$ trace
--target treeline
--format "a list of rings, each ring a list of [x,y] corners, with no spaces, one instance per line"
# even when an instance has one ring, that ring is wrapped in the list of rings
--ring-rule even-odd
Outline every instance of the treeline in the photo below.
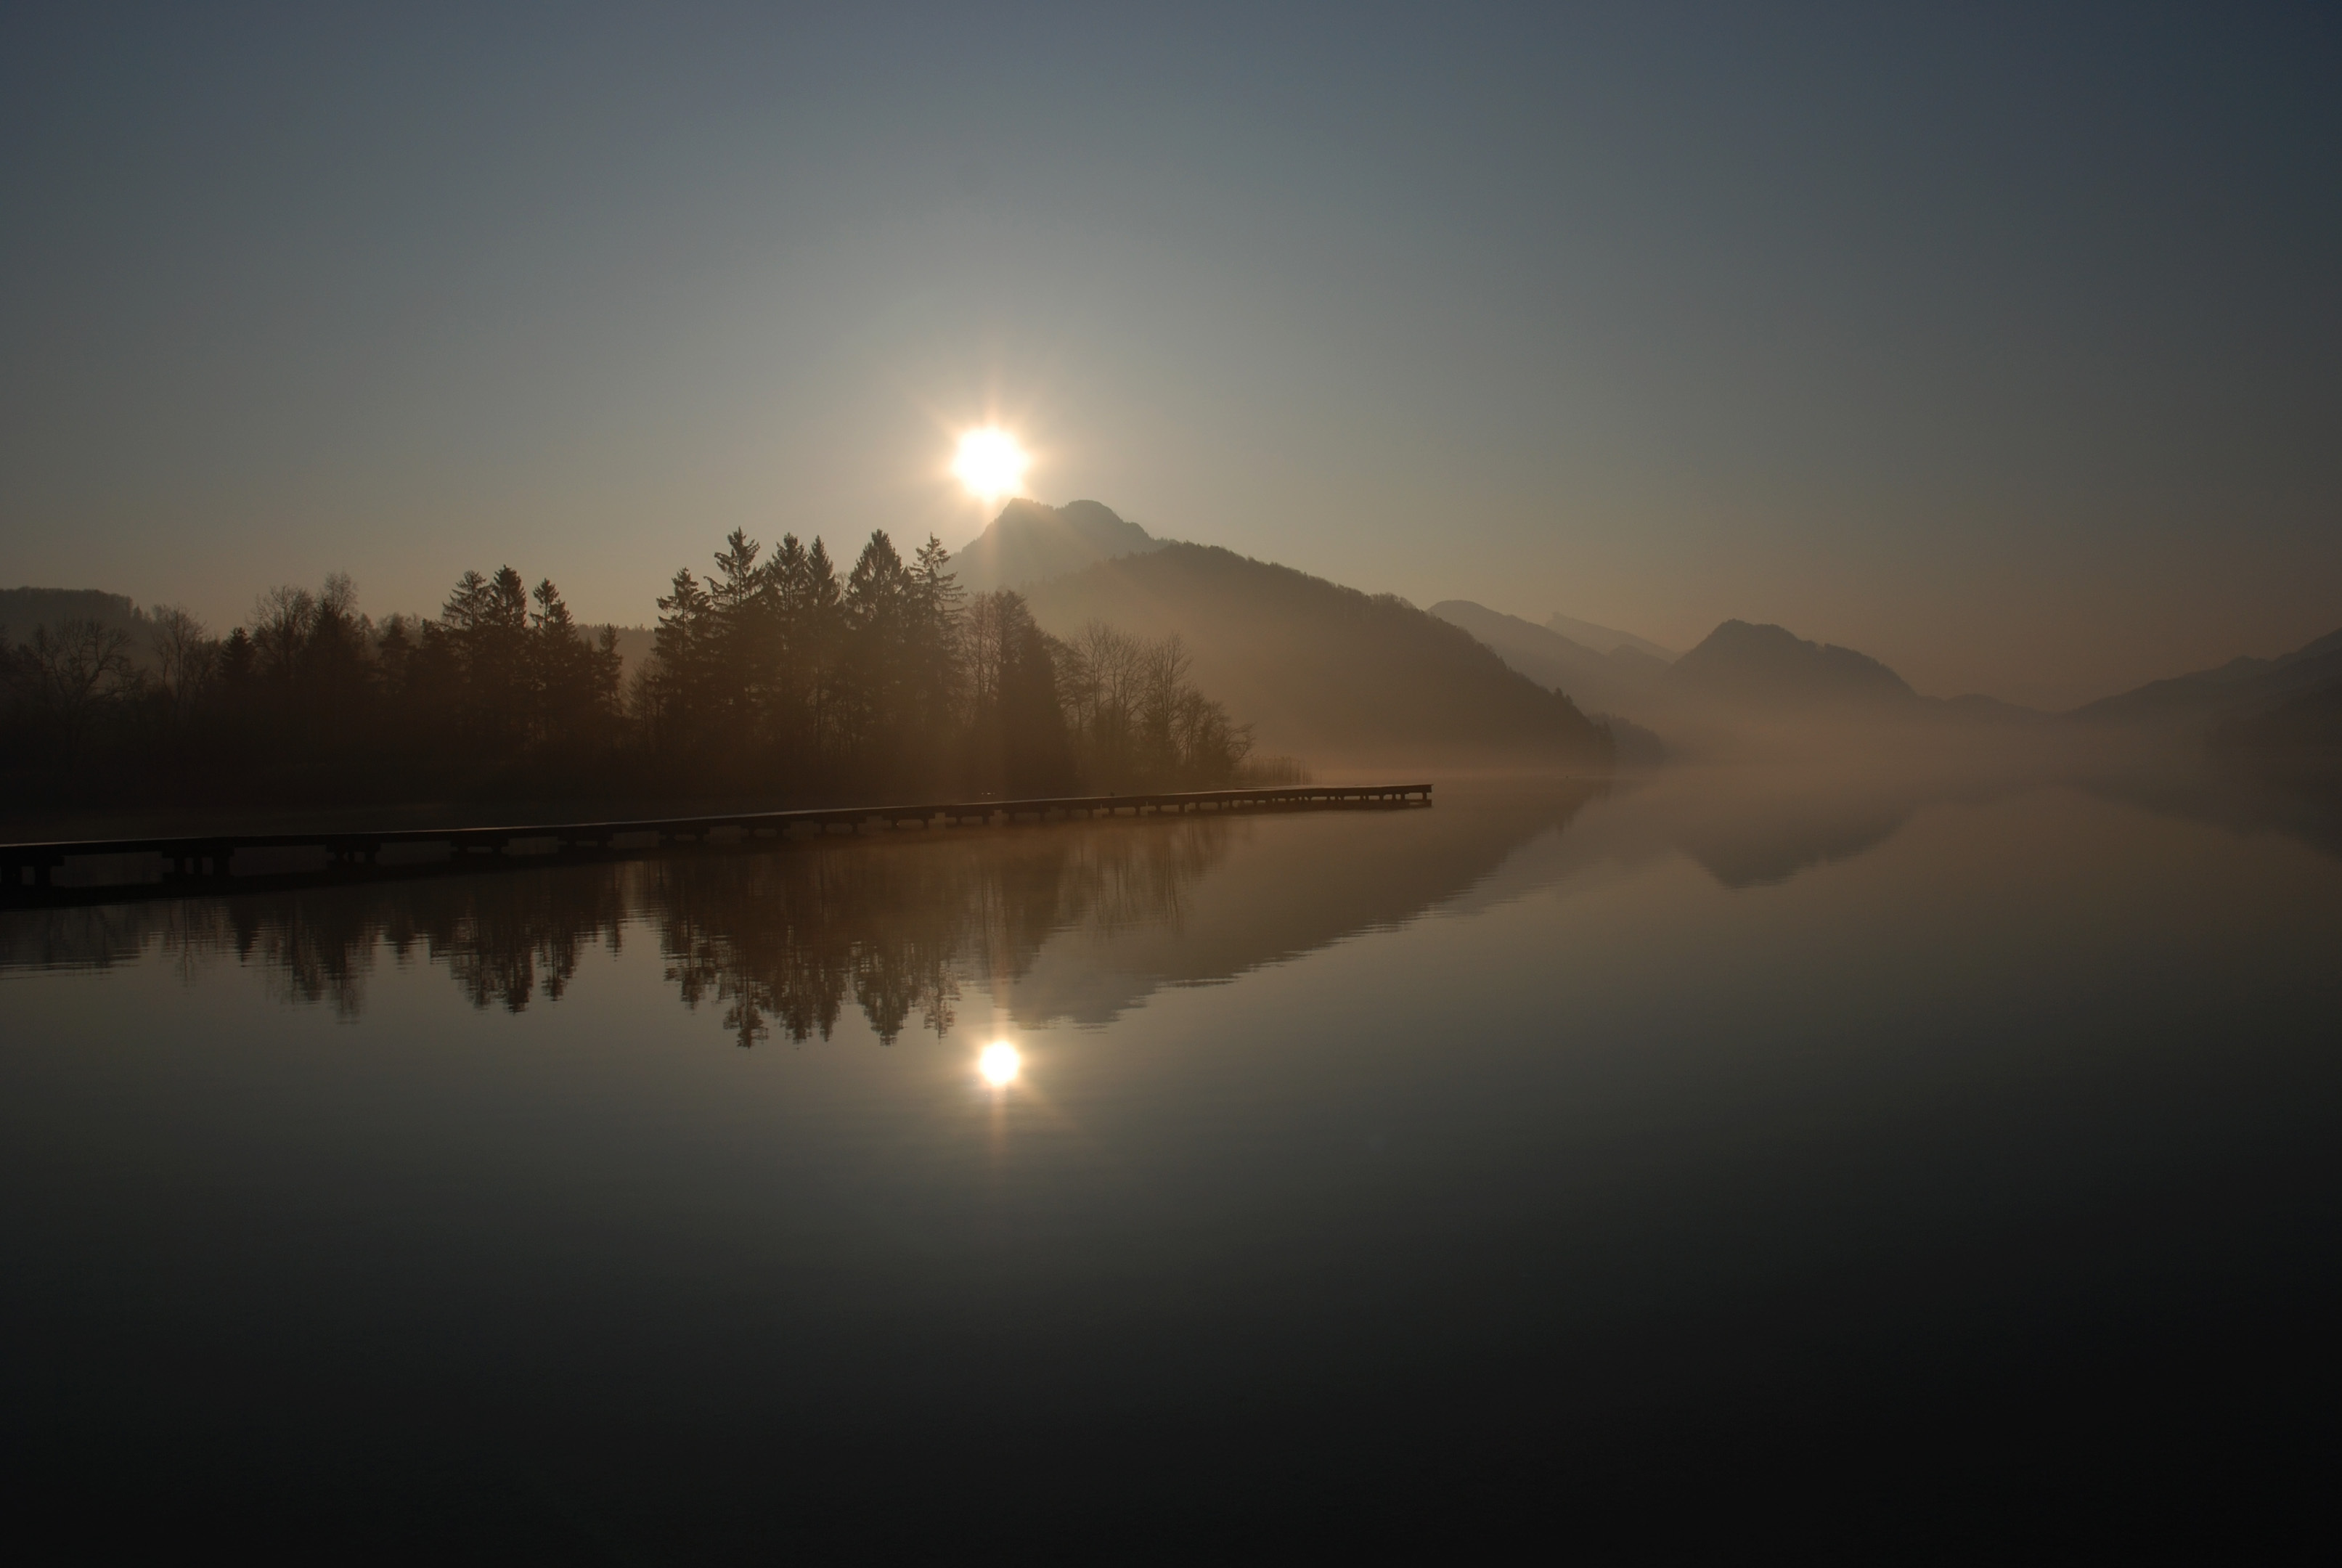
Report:
[[[1177,638],[1146,642],[1094,624],[1067,643],[1045,634],[1016,592],[964,594],[933,537],[906,562],[881,531],[841,574],[821,542],[786,536],[770,554],[736,530],[705,576],[681,569],[660,598],[653,654],[627,676],[615,631],[584,632],[550,579],[530,584],[515,568],[463,574],[435,617],[367,617],[347,576],[263,593],[247,622],[218,636],[185,610],[162,605],[129,626],[82,617],[0,638],[0,775],[18,804],[236,802],[325,805],[401,800],[756,796],[779,802],[929,795],[1008,796],[1227,785],[1246,774],[1251,734],[1196,687]]]

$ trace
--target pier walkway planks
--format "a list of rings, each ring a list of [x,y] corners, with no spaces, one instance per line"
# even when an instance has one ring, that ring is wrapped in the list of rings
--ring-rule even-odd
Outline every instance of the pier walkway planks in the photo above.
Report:
[[[550,859],[624,855],[678,848],[766,843],[801,834],[1101,817],[1250,811],[1406,808],[1431,804],[1431,784],[1324,785],[729,814],[671,818],[366,832],[241,834],[0,844],[0,904],[108,900],[391,874],[477,869],[497,864],[544,864]],[[115,881],[66,883],[55,875],[72,863],[105,860],[117,872],[145,872]],[[238,854],[282,862],[287,852],[323,852],[325,864],[295,870],[236,869]],[[385,864],[385,850],[445,846],[445,858]],[[123,862],[153,857],[143,868]]]

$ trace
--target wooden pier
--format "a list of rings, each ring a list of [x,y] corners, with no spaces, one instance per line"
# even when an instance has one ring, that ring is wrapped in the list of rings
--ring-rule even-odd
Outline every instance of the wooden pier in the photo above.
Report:
[[[671,818],[365,832],[239,834],[0,844],[0,904],[113,900],[342,880],[375,875],[432,874],[718,846],[765,844],[794,836],[1105,817],[1332,809],[1398,809],[1430,805],[1432,785],[1305,786],[730,814]],[[140,869],[122,864],[132,857],[152,857],[142,877],[71,884],[55,875],[75,861],[113,860],[117,873]],[[281,863],[305,851],[324,856],[322,864],[293,869]],[[238,856],[276,864],[236,866]],[[426,854],[445,845],[444,859]]]

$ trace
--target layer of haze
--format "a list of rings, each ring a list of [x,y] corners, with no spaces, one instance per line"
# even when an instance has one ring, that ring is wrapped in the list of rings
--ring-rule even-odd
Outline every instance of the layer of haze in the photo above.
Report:
[[[663,580],[728,531],[971,535],[982,521],[945,476],[954,433],[995,414],[1036,448],[1035,494],[1102,499],[1159,534],[1218,544],[1423,604],[1458,595],[1537,618],[1557,609],[1685,646],[1734,615],[1864,648],[1929,691],[2061,704],[2243,653],[2271,654],[2342,624],[2342,93],[2336,14],[2283,8],[1828,10],[1755,18],[1743,8],[1228,10],[856,9],[828,21],[693,8],[8,9],[0,35],[0,583],[104,587],[235,620],[262,584],[350,570],[370,610],[433,609],[466,565],[552,574],[584,618],[646,622]]]

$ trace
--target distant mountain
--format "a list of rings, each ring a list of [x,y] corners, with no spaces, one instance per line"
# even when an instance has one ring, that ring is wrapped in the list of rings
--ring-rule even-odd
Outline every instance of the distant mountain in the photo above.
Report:
[[[1509,665],[1542,685],[1565,691],[1584,712],[1647,718],[1656,697],[1656,680],[1667,666],[1651,656],[1623,644],[1616,652],[1600,652],[1543,625],[1495,611],[1471,601],[1449,600],[1432,605],[1429,614],[1464,629],[1496,651]]]
[[[2342,630],[2274,659],[2240,657],[2217,668],[2154,683],[2081,707],[2067,716],[2083,725],[2164,731],[2210,742],[2218,752],[2251,754],[2328,772],[2342,768]]]
[[[2334,680],[2299,691],[2267,709],[2237,714],[2219,722],[2211,734],[2215,745],[2224,750],[2316,757],[2328,772],[2342,767],[2342,680]]]
[[[615,634],[616,647],[621,658],[622,687],[652,655],[655,650],[656,628],[650,626],[595,624],[580,625],[580,633],[590,642],[596,640],[606,629]]]
[[[2077,709],[2069,716],[2082,723],[2102,724],[2200,724],[2273,709],[2342,680],[2342,629],[2275,659],[2240,657],[2217,668],[2152,683]]]
[[[1843,725],[1887,723],[1900,731],[1911,725],[2025,725],[2043,722],[2038,713],[1984,696],[1923,698],[1887,665],[1852,649],[1808,642],[1778,626],[1727,621],[1693,651],[1665,663],[1628,642],[1602,654],[1553,630],[1464,601],[1446,601],[1431,613],[1470,632],[1529,678],[1566,692],[1589,714],[1617,716],[1621,757],[1655,762],[1669,747],[1738,749],[1756,730],[1788,716]],[[1646,724],[1666,739],[1637,732]]]
[[[1889,667],[1855,650],[1803,640],[1781,626],[1729,620],[1665,671],[1660,684],[1669,695],[1715,705],[1726,704],[1736,708],[1892,708],[1915,706],[1920,700],[1911,687]]]
[[[1076,500],[1055,508],[1022,498],[1009,501],[991,524],[953,559],[959,584],[972,591],[1016,586],[1076,572],[1098,562],[1148,553],[1161,548],[1164,544],[1096,501]]]
[[[2039,711],[1982,694],[1967,694],[1945,699],[1921,698],[1921,703],[1937,709],[1944,716],[1977,722],[2011,724],[2039,724],[2048,722],[2049,715]]]
[[[140,635],[149,625],[130,596],[96,590],[22,587],[0,590],[0,625],[13,642],[24,643],[37,625],[55,627],[68,620],[88,620]]]
[[[1613,757],[1609,738],[1570,701],[1516,671],[1467,632],[1390,595],[1373,595],[1219,548],[1173,543],[1027,587],[1033,613],[1045,630],[1065,637],[1093,618],[1144,636],[1180,634],[1193,659],[1193,679],[1203,691],[1226,704],[1235,719],[1254,724],[1260,750],[1323,764],[1444,764],[1524,759],[1606,768]]]
[[[1674,663],[1680,655],[1675,651],[1629,633],[1606,627],[1556,612],[1545,624],[1545,628],[1598,653],[1614,654],[1627,649],[1662,665]]]

